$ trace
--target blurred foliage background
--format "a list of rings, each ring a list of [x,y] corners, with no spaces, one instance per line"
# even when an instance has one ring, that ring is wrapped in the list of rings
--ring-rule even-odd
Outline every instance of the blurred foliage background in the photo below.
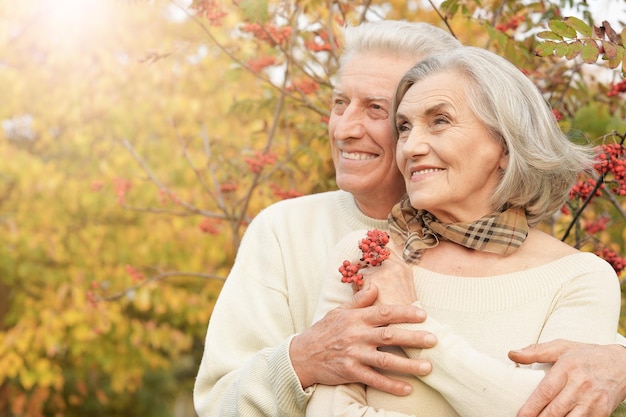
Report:
[[[339,56],[341,25],[384,18],[427,21],[452,31],[463,43],[489,48],[513,61],[544,91],[571,140],[589,140],[599,145],[618,143],[615,165],[604,173],[580,180],[592,188],[598,183],[598,196],[588,205],[584,195],[574,195],[567,208],[544,227],[560,237],[571,224],[568,243],[606,255],[621,275],[626,235],[623,194],[619,191],[624,179],[612,169],[622,167],[625,134],[624,23],[614,15],[597,17],[585,1],[361,1],[197,0],[193,1],[139,0],[0,0],[0,308],[0,415],[16,417],[61,416],[192,416],[191,391],[214,301],[231,266],[245,225],[264,207],[278,200],[335,188],[327,138],[328,99]],[[597,57],[573,52],[573,43],[591,44],[597,45]],[[556,24],[569,15],[580,17],[574,32]]]

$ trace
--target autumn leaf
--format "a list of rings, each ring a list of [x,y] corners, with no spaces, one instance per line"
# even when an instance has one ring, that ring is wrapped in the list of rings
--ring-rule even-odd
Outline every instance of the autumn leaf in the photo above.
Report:
[[[536,48],[536,54],[543,57],[548,56],[553,54],[558,45],[558,43],[551,41],[547,41],[540,43]]]
[[[565,55],[568,60],[571,60],[577,57],[580,53],[582,49],[583,45],[583,44],[580,40],[576,40],[568,45],[568,50],[566,55]]]
[[[551,30],[556,34],[564,38],[576,38],[576,30],[570,26],[569,26],[564,22],[560,20],[552,19],[554,20],[550,20],[548,25]]]
[[[552,31],[544,31],[537,33],[537,35],[536,36],[542,39],[558,41],[562,41],[563,37]]]
[[[564,23],[572,28],[577,32],[586,37],[590,37],[592,34],[592,28],[583,21],[576,17],[570,16],[564,18]]]
[[[599,56],[599,49],[597,44],[592,40],[583,43],[581,51],[581,56],[585,63],[591,64],[596,62]]]

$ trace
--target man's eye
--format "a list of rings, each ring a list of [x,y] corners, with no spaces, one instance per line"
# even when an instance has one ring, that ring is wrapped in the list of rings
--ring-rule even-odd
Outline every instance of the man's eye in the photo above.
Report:
[[[376,119],[387,119],[389,115],[389,113],[387,107],[383,105],[375,103],[371,103],[370,105],[369,103],[369,114],[371,118]]]
[[[332,110],[337,114],[342,114],[345,110],[347,106],[347,101],[341,98],[334,98],[332,102]]]

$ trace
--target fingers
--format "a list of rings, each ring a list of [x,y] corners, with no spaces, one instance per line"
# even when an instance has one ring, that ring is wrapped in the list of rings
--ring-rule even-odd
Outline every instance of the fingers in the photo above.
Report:
[[[534,391],[528,400],[518,412],[517,417],[532,417],[565,416],[572,408],[574,404],[566,405],[567,401],[563,399],[572,397],[563,396],[557,401],[553,401],[561,392],[567,383],[567,379],[549,372],[547,374]],[[541,413],[549,403],[550,409],[545,411],[549,413],[551,408],[551,414]],[[554,414],[554,413],[562,412],[562,414]]]
[[[585,344],[559,340],[557,341],[528,347],[520,352],[511,352],[510,357],[519,362],[526,361],[555,362],[551,368],[519,412],[517,417],[608,417],[617,406],[623,397],[616,390],[616,380],[623,379],[623,372],[619,366],[622,361],[611,355],[613,347]],[[623,354],[623,348],[619,346],[618,352]]]
[[[377,352],[372,359],[367,361],[373,368],[384,370],[419,376],[424,376],[431,372],[432,366],[427,360],[411,359],[404,356],[400,356],[386,351],[374,351]]]
[[[406,348],[418,348],[416,349],[430,348],[435,346],[437,342],[436,338],[433,334],[426,332],[409,330],[393,327],[380,327],[371,330],[368,335],[366,340],[370,345],[379,347],[386,346],[400,346]]]
[[[385,326],[390,324],[407,323],[422,323],[426,318],[426,312],[421,308],[411,305],[406,304],[394,305],[373,305],[378,297],[378,290],[376,286],[367,284],[364,288],[353,295],[352,299],[341,307],[343,309],[360,309],[360,313],[354,313],[363,315],[363,321],[372,326]]]
[[[432,370],[432,366],[428,361],[420,360],[413,360],[385,352],[379,352],[379,355],[374,359],[367,361],[377,363],[374,368],[364,368],[359,375],[358,379],[369,386],[388,393],[401,396],[407,395],[411,393],[412,389],[411,385],[403,381],[391,378],[378,372],[378,368],[407,374],[411,373],[418,376],[426,375]]]
[[[426,312],[422,309],[418,307],[410,305],[377,305],[363,310],[363,321],[367,324],[374,327],[381,326],[385,326],[390,324],[407,323],[422,323],[426,318]]]
[[[380,350],[389,346],[399,346],[418,349],[433,347],[436,343],[436,337],[430,333],[388,326],[397,323],[419,323],[426,319],[426,313],[421,309],[411,305],[372,305],[377,296],[377,290],[374,285],[356,293],[351,300],[340,307],[330,311],[319,321],[303,332],[292,339],[289,351],[290,359],[303,387],[307,387],[317,383],[332,385],[355,382],[359,382],[396,395],[405,395],[411,392],[411,385],[381,373],[382,370],[403,374],[426,375],[432,370],[428,361],[408,358],[402,353],[398,355],[388,351]]]
[[[510,359],[517,363],[525,364],[540,363],[554,363],[562,354],[575,347],[577,343],[560,339],[553,341],[531,345],[519,350],[510,351],[508,355]]]
[[[376,287],[368,284],[363,288],[355,293],[350,301],[343,305],[344,308],[348,308],[355,309],[368,307],[373,305],[376,300],[378,295],[378,291]]]
[[[553,394],[552,390],[557,390],[559,391],[547,405],[533,404],[527,404],[518,412],[518,417],[608,417],[614,408],[611,408],[607,396],[600,392],[590,391],[583,386],[573,387],[570,383],[559,388],[560,384],[545,388],[545,393],[536,392],[541,396],[549,397]]]

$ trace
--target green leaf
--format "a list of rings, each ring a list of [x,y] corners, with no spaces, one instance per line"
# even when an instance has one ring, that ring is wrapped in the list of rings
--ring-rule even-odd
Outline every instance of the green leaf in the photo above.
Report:
[[[537,37],[541,39],[560,41],[564,40],[563,39],[563,37],[551,31],[542,31],[537,34]]]
[[[569,60],[571,60],[577,57],[580,53],[583,45],[581,41],[577,40],[569,44],[567,54],[564,56]]]
[[[557,46],[557,43],[552,41],[546,41],[539,44],[534,52],[539,56],[543,57],[547,56],[552,55]]]
[[[599,54],[599,49],[595,41],[591,40],[591,41],[584,42],[583,46],[581,50],[581,55],[585,63],[592,64],[596,62],[598,58]]]
[[[586,37],[590,37],[592,34],[592,28],[580,19],[572,16],[564,18],[564,23],[572,28],[577,32]]]
[[[569,45],[565,42],[559,42],[561,43],[557,43],[557,45],[555,49],[555,52],[556,56],[560,57],[564,57],[568,54],[569,50]]]
[[[508,39],[507,35],[502,32],[498,30],[496,30],[491,26],[486,24],[486,28],[490,39],[497,44],[499,48],[504,49],[506,46]]]
[[[442,10],[448,16],[453,16],[457,11],[459,6],[458,1],[459,0],[447,0],[440,4],[441,11]]]
[[[560,20],[553,19],[549,21],[548,25],[551,30],[557,34],[565,38],[576,38],[576,32],[573,28],[569,26],[564,22]]]

